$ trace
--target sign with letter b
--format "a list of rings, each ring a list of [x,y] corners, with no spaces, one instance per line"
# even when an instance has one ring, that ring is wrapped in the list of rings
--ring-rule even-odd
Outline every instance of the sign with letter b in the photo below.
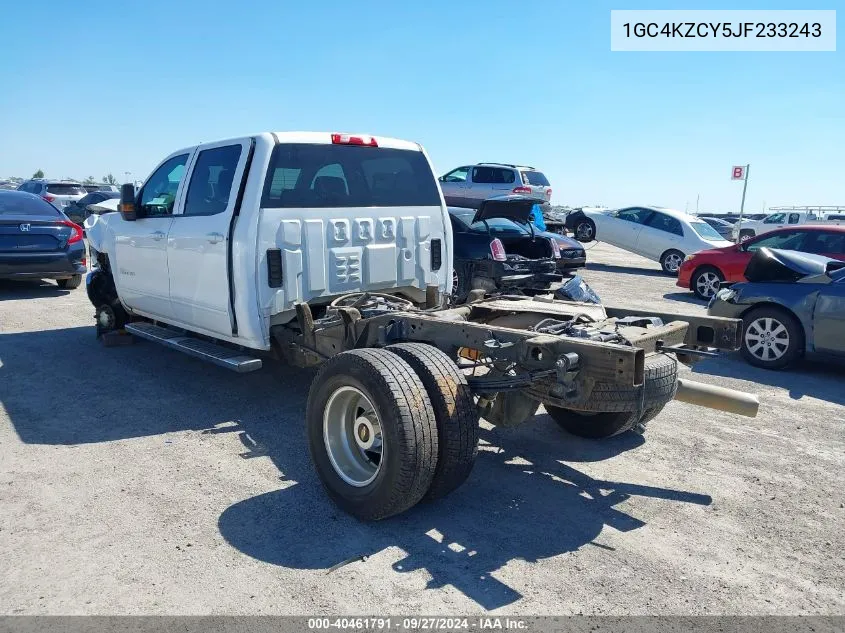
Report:
[[[732,180],[744,180],[746,175],[746,170],[745,166],[732,166]]]

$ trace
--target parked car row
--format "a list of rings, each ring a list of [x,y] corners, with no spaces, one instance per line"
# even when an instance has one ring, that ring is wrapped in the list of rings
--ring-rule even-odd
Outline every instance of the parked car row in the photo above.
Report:
[[[742,241],[758,235],[789,226],[797,226],[809,224],[845,225],[845,217],[840,214],[820,214],[813,211],[797,211],[779,212],[773,213],[759,220],[750,219],[735,223],[732,228],[731,238],[735,241]]]

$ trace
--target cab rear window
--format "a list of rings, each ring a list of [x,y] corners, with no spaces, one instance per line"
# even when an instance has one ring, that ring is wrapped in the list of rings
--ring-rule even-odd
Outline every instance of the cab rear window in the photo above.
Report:
[[[418,151],[343,145],[303,144],[280,144],[274,148],[265,182],[262,204],[264,208],[386,207],[419,206],[440,206],[440,196],[437,183],[425,156]]]

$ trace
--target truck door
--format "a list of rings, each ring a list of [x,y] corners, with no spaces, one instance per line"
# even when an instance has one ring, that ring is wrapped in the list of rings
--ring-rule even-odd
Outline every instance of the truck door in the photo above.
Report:
[[[230,141],[200,146],[191,167],[183,203],[174,215],[167,242],[167,260],[170,273],[170,298],[174,319],[195,329],[202,329],[211,333],[232,336],[233,323],[230,305],[228,254],[231,225],[238,192],[250,146],[250,139],[234,142]]]
[[[845,314],[845,278],[841,278],[837,281],[824,286],[817,299],[814,315],[814,346],[816,351],[840,355],[845,355]]]
[[[167,158],[152,174],[139,192],[139,208],[145,216],[135,221],[121,222],[115,245],[115,259],[112,263],[113,275],[120,296],[129,307],[146,314],[164,318],[172,318],[170,297],[167,255],[167,239],[173,219],[174,205],[182,194],[185,172],[191,151]]]

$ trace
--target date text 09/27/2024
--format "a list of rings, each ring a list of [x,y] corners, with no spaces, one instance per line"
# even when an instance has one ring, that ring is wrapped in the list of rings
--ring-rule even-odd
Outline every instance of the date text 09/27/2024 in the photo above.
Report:
[[[528,628],[528,624],[524,619],[508,617],[489,617],[485,616],[469,618],[465,617],[431,617],[415,616],[402,618],[392,617],[324,617],[308,618],[307,625],[308,630],[314,631],[341,630],[379,630],[424,631],[487,630],[524,630]]]

